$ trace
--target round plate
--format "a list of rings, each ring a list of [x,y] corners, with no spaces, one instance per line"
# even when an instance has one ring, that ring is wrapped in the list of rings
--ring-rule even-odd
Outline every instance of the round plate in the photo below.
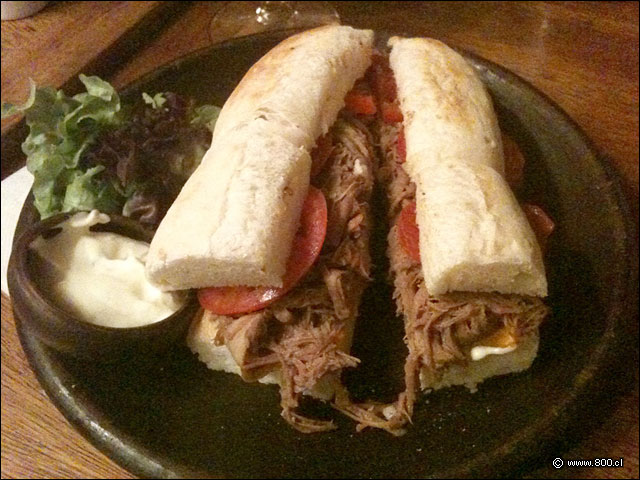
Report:
[[[182,345],[156,363],[97,366],[62,356],[42,346],[16,317],[22,345],[45,390],[71,423],[95,445],[121,465],[138,475],[153,477],[369,477],[386,478],[511,475],[538,466],[580,432],[576,425],[600,410],[598,401],[622,380],[625,355],[634,339],[626,334],[634,316],[637,283],[633,228],[612,169],[604,162],[574,123],[543,95],[512,74],[483,59],[467,56],[492,93],[502,128],[519,142],[527,157],[525,198],[544,206],[557,225],[547,256],[552,315],[541,328],[541,348],[532,368],[525,373],[487,380],[474,395],[459,387],[420,397],[408,434],[397,438],[382,431],[366,430],[357,434],[353,423],[324,406],[310,405],[316,415],[336,418],[337,431],[307,436],[292,429],[280,418],[279,395],[276,387],[245,383],[236,376],[208,370]],[[363,360],[361,366],[344,377],[355,397],[389,400],[402,388],[402,366],[405,355],[402,321],[394,316],[391,290],[385,282],[384,233],[380,228],[374,236],[374,253],[377,263],[376,280],[365,296],[352,352]],[[281,32],[236,39],[193,54],[140,80],[125,92],[125,96],[169,90],[221,105],[248,68],[285,35]],[[30,198],[23,209],[18,231],[35,218]]]

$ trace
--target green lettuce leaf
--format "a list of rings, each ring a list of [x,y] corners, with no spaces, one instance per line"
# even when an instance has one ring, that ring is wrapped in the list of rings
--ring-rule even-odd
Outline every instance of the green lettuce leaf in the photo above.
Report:
[[[123,121],[119,96],[111,85],[95,76],[79,75],[87,91],[71,97],[50,87],[36,87],[32,80],[30,95],[26,103],[20,106],[8,104],[2,106],[2,117],[24,112],[30,131],[22,146],[23,151],[27,156],[27,168],[34,176],[34,187],[35,205],[43,219],[61,211],[69,211],[73,208],[91,209],[103,204],[111,205],[124,202],[123,198],[118,199],[113,189],[92,179],[99,171],[92,170],[85,172],[78,167],[82,154],[95,140],[100,133],[108,129],[117,127]]]
[[[166,101],[166,96],[162,93],[158,93],[152,97],[144,91],[142,95],[144,101],[155,109],[161,108]]]
[[[142,94],[142,99],[134,104],[122,105],[118,94],[109,83],[95,76],[79,75],[86,91],[70,97],[62,91],[47,87],[38,87],[30,80],[30,98],[22,105],[2,104],[2,118],[24,112],[29,134],[22,144],[22,148],[27,157],[27,168],[34,176],[33,192],[37,209],[43,219],[60,212],[97,209],[107,213],[120,213],[129,199],[140,209],[141,199],[156,202],[160,205],[170,204],[179,189],[199,164],[210,143],[203,135],[207,128],[212,131],[221,108],[209,105],[195,107],[188,101],[186,110],[180,106],[183,99],[172,93]]]
[[[83,173],[78,170],[73,170],[65,190],[65,193],[62,205],[62,211],[67,212],[71,212],[81,210],[90,210],[95,208],[103,212],[109,212],[118,211],[122,204],[122,197],[111,184],[95,177],[105,168],[101,165],[92,168]]]

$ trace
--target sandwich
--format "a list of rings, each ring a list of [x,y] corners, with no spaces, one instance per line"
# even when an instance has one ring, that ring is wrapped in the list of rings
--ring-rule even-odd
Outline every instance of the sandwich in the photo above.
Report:
[[[146,265],[148,278],[166,290],[197,289],[202,308],[189,330],[188,345],[210,369],[238,374],[245,380],[279,384],[283,418],[303,433],[333,429],[332,422],[307,418],[296,411],[303,394],[329,401],[341,390],[340,372],[359,363],[349,352],[360,298],[370,278],[371,261],[369,251],[370,206],[375,156],[372,138],[357,107],[344,109],[346,100],[371,63],[373,31],[330,25],[291,36],[271,50],[248,71],[224,105],[214,131],[211,146],[158,227],[150,247]]]
[[[461,384],[473,390],[488,377],[526,370],[537,354],[540,324],[549,312],[543,301],[548,292],[541,245],[553,225],[539,207],[520,206],[511,188],[521,181],[522,162],[505,161],[502,136],[489,95],[470,65],[455,51],[435,40],[391,38],[389,59],[373,51],[373,32],[331,25],[289,37],[265,55],[248,71],[221,110],[210,148],[161,223],[152,241],[147,261],[147,276],[165,290],[197,289],[202,308],[190,327],[187,344],[210,369],[238,374],[245,380],[279,384],[283,419],[303,433],[334,429],[333,422],[304,417],[298,408],[304,395],[324,400],[360,423],[358,428],[375,427],[400,435],[411,418],[417,393]],[[359,364],[350,351],[359,302],[372,274],[369,239],[374,172],[386,191],[390,227],[387,251],[397,310],[404,320],[408,355],[405,362],[405,390],[393,404],[353,403],[340,379],[341,371]],[[532,215],[535,232],[526,217]]]
[[[500,128],[489,95],[482,82],[462,56],[441,42],[431,39],[394,37],[389,40],[389,60],[379,56],[374,67],[374,81],[380,115],[376,124],[382,155],[378,179],[387,192],[389,228],[387,252],[398,314],[403,318],[408,355],[405,362],[405,390],[393,405],[370,406],[369,410],[379,415],[378,426],[397,433],[412,416],[417,392],[435,390],[455,385],[464,385],[473,391],[486,378],[525,370],[532,364],[538,349],[540,324],[549,312],[542,299],[547,295],[547,283],[542,252],[536,235],[505,177],[505,165]],[[352,406],[347,406],[346,414],[357,412]]]

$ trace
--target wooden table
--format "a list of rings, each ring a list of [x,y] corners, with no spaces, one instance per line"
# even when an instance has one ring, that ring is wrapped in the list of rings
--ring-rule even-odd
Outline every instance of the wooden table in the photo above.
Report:
[[[525,3],[353,2],[333,2],[344,24],[375,29],[404,31],[409,34],[435,37],[483,56],[515,72],[548,95],[579,124],[620,173],[633,214],[638,215],[638,3],[529,2]],[[209,43],[208,25],[219,3],[193,2],[54,2],[33,18],[2,22],[2,101],[20,102],[26,97],[28,78],[58,87],[73,85],[79,71],[98,73],[119,87],[160,65]],[[27,362],[17,338],[9,299],[2,295],[2,478],[30,477],[43,478],[72,477],[132,478],[130,474],[99,452],[68,424],[44,394]],[[624,457],[623,469],[554,469],[549,465],[541,465],[527,476],[538,477],[638,478],[638,368],[636,362],[633,387],[616,400],[606,421],[570,451],[562,453],[564,458]],[[3,153],[6,136],[16,121],[2,121]],[[3,159],[2,178],[20,165],[7,165]]]

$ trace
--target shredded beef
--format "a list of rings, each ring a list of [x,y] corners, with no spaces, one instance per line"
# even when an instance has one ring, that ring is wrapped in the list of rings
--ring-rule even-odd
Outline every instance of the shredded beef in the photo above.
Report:
[[[334,321],[330,318],[312,318],[308,311],[304,318],[285,331],[284,335],[270,345],[270,349],[278,355],[281,364],[287,371],[283,377],[292,380],[291,387],[296,395],[297,394],[312,390],[319,379],[329,372],[336,371],[346,367],[355,367],[359,360],[347,354],[338,347],[343,344],[348,333],[343,324]]]
[[[428,294],[424,284],[421,267],[404,252],[400,244],[395,227],[390,230],[388,251],[395,285],[394,297],[397,303],[398,311],[404,313],[406,339],[409,349],[409,361],[411,366],[406,373],[412,384],[416,384],[419,370],[425,367],[433,377],[437,378],[443,367],[455,363],[465,363],[469,360],[471,347],[498,330],[506,328],[517,342],[538,328],[549,310],[539,298],[495,293],[482,293],[456,292],[435,297]]]
[[[410,257],[399,242],[396,226],[392,226],[389,232],[387,254],[390,261],[397,310],[405,319],[405,341],[408,347],[409,354],[405,362],[405,390],[392,405],[363,404],[354,406],[346,402],[342,411],[361,422],[359,428],[371,426],[385,429],[395,434],[402,434],[404,425],[411,419],[417,392],[420,386],[420,373],[427,373],[429,378],[438,379],[444,368],[455,363],[464,364],[469,361],[471,347],[501,329],[507,329],[516,342],[536,330],[549,311],[539,298],[495,293],[457,292],[436,297],[429,294],[425,286],[421,264]],[[415,201],[415,186],[399,161],[396,146],[400,126],[378,123],[377,128],[383,157],[377,173],[378,179],[386,187],[389,204],[388,213],[391,225],[395,224],[398,215],[407,203]]]
[[[328,209],[328,231],[320,257],[303,282],[282,298],[262,311],[234,318],[214,316],[220,326],[217,341],[227,346],[240,367],[244,379],[255,380],[271,370],[280,369],[282,374],[281,397],[282,417],[301,432],[314,432],[334,429],[333,422],[309,419],[296,412],[301,394],[311,391],[321,378],[330,378],[334,389],[340,389],[339,374],[342,369],[357,366],[358,360],[344,351],[349,348],[360,297],[370,278],[369,232],[370,226],[369,200],[373,186],[373,160],[372,141],[366,127],[351,117],[341,117],[333,128],[334,145],[324,170],[312,182],[324,192]]]
[[[400,128],[400,124],[386,124],[382,123],[378,128],[380,143],[383,155],[383,159],[377,172],[377,176],[380,182],[386,187],[389,206],[387,213],[390,219],[395,219],[407,202],[415,201],[415,185],[411,180],[409,176],[400,163],[396,147],[398,135]]]

